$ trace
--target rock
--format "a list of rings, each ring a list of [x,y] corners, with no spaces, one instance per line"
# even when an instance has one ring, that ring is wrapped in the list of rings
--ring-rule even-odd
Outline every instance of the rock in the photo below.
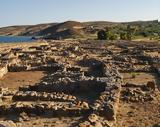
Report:
[[[133,117],[134,116],[134,112],[130,111],[128,113],[127,111],[127,115],[130,117]]]
[[[0,92],[2,95],[8,92],[9,91],[8,88],[6,88],[0,87]]]
[[[111,126],[107,120],[103,120],[102,125],[105,127],[111,127]]]
[[[101,123],[99,122],[95,122],[94,125],[94,127],[103,127]]]
[[[151,90],[155,90],[156,86],[156,85],[155,81],[148,81],[147,83],[147,87],[151,89]]]
[[[100,114],[104,116],[109,120],[115,120],[115,111],[112,105],[108,104],[110,105],[106,104],[104,108],[101,109]]]
[[[0,121],[0,127],[17,127],[15,123],[13,121],[9,120],[10,121]]]
[[[154,99],[153,95],[152,97],[148,91],[146,92],[142,91],[142,90],[138,88],[133,90],[129,89],[124,90],[120,93],[122,93],[122,97],[121,97],[123,101],[130,102],[141,102],[152,101]]]
[[[77,46],[75,46],[74,51],[78,51],[79,49],[79,47]]]
[[[91,114],[88,118],[88,120],[92,123],[97,121],[98,120],[98,116],[95,114]]]
[[[72,53],[72,54],[69,55],[70,58],[75,58],[76,56],[76,55]]]
[[[23,111],[20,115],[20,118],[24,121],[29,121],[29,119],[28,115],[24,112]]]
[[[7,102],[12,100],[12,96],[3,96],[2,99],[3,101]]]
[[[81,106],[84,108],[87,108],[88,110],[89,106],[87,102],[82,102]]]
[[[89,121],[85,121],[85,122],[79,124],[79,127],[92,127],[92,126]]]
[[[101,106],[100,103],[96,103],[98,102],[94,103],[94,104],[93,108],[92,106],[93,110],[99,110],[97,109]]]

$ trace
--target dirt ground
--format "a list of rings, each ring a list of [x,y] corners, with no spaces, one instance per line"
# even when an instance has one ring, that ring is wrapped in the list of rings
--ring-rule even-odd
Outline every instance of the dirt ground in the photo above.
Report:
[[[158,52],[146,52],[147,54],[153,57],[160,57],[160,53]]]
[[[12,48],[18,48],[16,47],[21,48],[27,48],[31,46],[36,46],[46,44],[46,42],[36,42],[32,43],[28,42],[20,43],[16,42],[18,43],[1,43],[0,46],[0,52],[4,52],[3,53],[8,51]]]
[[[154,100],[147,102],[135,102],[137,103],[131,102],[125,102],[122,100],[120,100],[117,116],[117,123],[118,127],[152,127],[158,123],[160,123],[160,93],[158,89],[150,94],[154,97]],[[123,73],[124,81],[124,83],[130,82],[128,83],[133,83],[141,85],[145,84],[149,81],[153,81],[153,80],[158,82],[158,80],[159,80],[157,75],[153,73],[134,73],[135,77],[133,78],[132,76],[134,75],[131,73]],[[123,87],[122,90],[124,89]]]
[[[65,117],[63,118],[46,118],[40,119],[42,118],[36,118],[38,119],[35,118],[28,122],[22,123],[17,124],[17,127],[21,127],[25,125],[32,126],[34,125],[34,127],[43,127],[41,126],[46,127],[67,127],[71,126],[69,127],[74,127],[80,119],[80,117],[74,118],[76,117],[72,118],[69,118]]]
[[[46,74],[42,71],[27,71],[23,72],[9,72],[1,79],[0,80],[0,87],[8,87],[10,89],[17,89],[21,86],[28,85],[34,85],[35,83],[39,83],[44,76]]]
[[[8,115],[8,119],[14,119],[15,121],[18,120],[19,122],[15,123],[17,124],[17,127],[75,127],[79,122],[80,120],[81,122],[82,117],[64,117],[54,118],[51,116],[52,117],[46,116],[31,116],[28,118],[30,119],[22,122],[21,123],[20,121],[19,118],[11,115],[9,117]],[[5,120],[5,119],[2,119],[0,117],[0,120]],[[6,121],[7,119],[6,117],[6,119]]]
[[[159,81],[158,76],[158,75],[154,73],[150,73],[136,72],[131,73],[133,72],[130,73],[122,73],[124,79],[124,83],[128,83],[126,82],[137,84],[142,85],[148,82],[149,81],[156,81],[158,86]]]
[[[140,103],[126,103],[122,101],[120,101],[119,108],[117,116],[117,123],[119,127],[151,127],[156,124],[159,123],[160,123],[160,101],[155,100],[154,102]]]

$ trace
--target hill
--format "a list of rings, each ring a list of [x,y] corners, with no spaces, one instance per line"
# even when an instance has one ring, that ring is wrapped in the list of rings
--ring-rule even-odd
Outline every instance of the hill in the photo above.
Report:
[[[56,24],[58,25],[53,25],[41,31],[40,32],[40,36],[44,36],[46,38],[51,38],[55,39],[66,38],[77,36],[83,36],[83,32],[82,30],[84,27],[83,23],[78,22],[74,21],[67,21],[67,22]]]
[[[30,27],[28,26],[7,26],[9,27],[4,27],[0,28],[0,35],[15,35],[15,36],[20,34],[21,32],[26,30],[27,27]]]
[[[160,35],[160,24],[157,19],[152,21],[144,21],[124,22],[114,22],[100,21],[86,22],[68,21],[61,23],[52,23],[46,24],[30,25],[16,26],[12,26],[0,28],[0,35],[4,35],[23,36],[42,36],[43,38],[52,39],[58,39],[77,38],[86,38],[95,37],[97,32],[102,29],[105,29],[106,27],[110,27],[113,32],[117,34],[118,34],[124,30],[127,26],[127,25],[131,25],[133,27],[137,28],[136,35],[139,36],[147,36]]]

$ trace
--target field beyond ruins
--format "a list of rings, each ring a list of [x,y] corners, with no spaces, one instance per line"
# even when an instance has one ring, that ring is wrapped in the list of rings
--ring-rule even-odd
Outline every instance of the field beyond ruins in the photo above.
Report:
[[[71,41],[50,40],[45,42],[23,43],[1,44],[0,47],[0,127],[160,127],[160,42],[145,42],[123,41],[97,41],[99,40]]]

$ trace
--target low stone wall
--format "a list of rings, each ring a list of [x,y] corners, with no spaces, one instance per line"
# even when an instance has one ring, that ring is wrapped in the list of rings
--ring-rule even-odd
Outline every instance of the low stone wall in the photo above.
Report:
[[[8,71],[11,72],[15,72],[26,71],[28,68],[28,66],[24,65],[11,65],[9,66],[8,67]]]
[[[36,102],[38,103],[32,102],[16,102],[9,105],[0,105],[0,115],[11,114],[19,114],[23,112],[29,113],[33,113],[41,115],[45,114],[52,113],[53,117],[60,116],[80,116],[86,114],[87,114],[91,111],[90,110],[87,103],[85,102],[79,102],[75,104],[76,103],[69,102],[64,103],[48,102]]]
[[[33,71],[49,71],[56,72],[58,70],[63,70],[63,66],[59,64],[55,63],[56,64],[47,64],[34,67],[31,67],[30,70]]]
[[[5,67],[0,67],[0,78],[2,78],[6,73],[7,75],[8,70],[6,65]]]
[[[99,93],[100,92],[104,91],[105,89],[105,82],[103,82],[99,80],[97,79],[99,78],[94,78],[92,79],[83,79],[76,81],[71,81],[65,82],[61,81],[54,83],[50,84],[52,83],[43,82],[40,84],[34,86],[30,86],[29,90],[32,91],[36,91],[34,90],[41,92],[62,92],[68,94],[73,93],[71,94],[76,93],[87,92],[91,91],[91,90]],[[64,78],[63,78],[64,80],[66,79]],[[67,79],[69,79],[68,77]]]
[[[5,121],[0,121],[0,127],[17,127],[15,123],[13,121],[9,120]]]
[[[52,93],[40,92],[32,91],[28,91],[22,92],[24,91],[19,91],[13,96],[13,100],[16,101],[52,101],[67,102],[76,102],[77,100],[77,98],[75,96],[69,95],[62,93]]]

